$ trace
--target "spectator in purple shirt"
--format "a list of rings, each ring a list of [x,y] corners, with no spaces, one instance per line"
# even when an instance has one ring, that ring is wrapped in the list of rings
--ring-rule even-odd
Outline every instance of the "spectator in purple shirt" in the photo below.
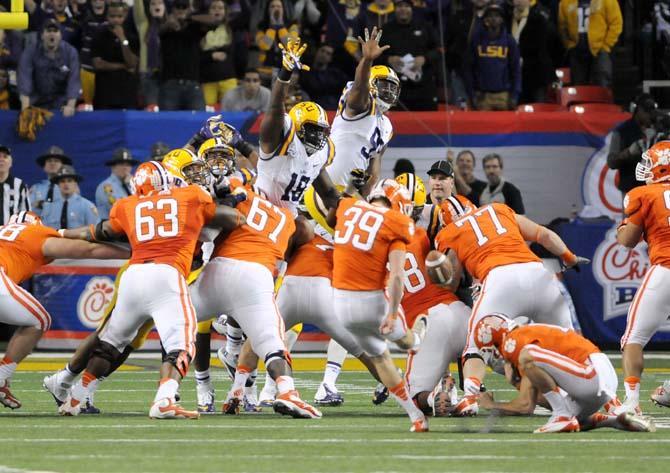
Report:
[[[40,41],[27,47],[21,56],[18,71],[18,86],[22,110],[32,105],[52,109],[62,108],[64,116],[68,117],[74,115],[76,102],[80,88],[79,62],[77,50],[62,39],[62,35],[57,21],[49,18],[43,25]]]
[[[80,13],[78,19],[82,32],[82,43],[80,51],[82,94],[85,103],[92,104],[95,92],[95,69],[93,65],[91,53],[91,46],[94,37],[97,31],[106,19],[106,4],[105,0],[91,0],[84,5],[80,7]]]
[[[49,10],[43,9],[40,1],[30,0],[25,0],[25,7],[29,14],[29,28],[33,31],[41,31],[46,21],[50,19],[55,19],[59,26],[62,34],[62,38],[71,45],[78,49],[81,45],[81,29],[78,23],[68,5],[68,0],[51,0]]]

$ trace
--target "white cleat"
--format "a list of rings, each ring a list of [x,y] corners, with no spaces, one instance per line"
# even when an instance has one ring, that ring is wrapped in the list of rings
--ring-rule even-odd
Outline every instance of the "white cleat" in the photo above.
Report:
[[[262,411],[262,406],[260,406],[257,395],[257,386],[255,382],[251,387],[244,387],[243,408],[244,412],[251,413],[257,413]]]
[[[656,388],[650,397],[651,399],[656,405],[666,407],[670,407],[670,380],[666,380],[663,385]]]
[[[621,413],[617,417],[617,421],[629,431],[640,432],[656,432],[656,427],[652,419],[639,416],[633,414],[628,412]]]
[[[197,409],[199,413],[208,415],[209,414],[216,414],[215,401],[215,391],[210,381],[206,383],[196,383],[197,399]]]
[[[470,395],[466,395],[455,405],[453,410],[450,414],[454,417],[465,417],[476,416],[478,413],[478,404],[477,397]]]
[[[626,398],[622,404],[614,409],[613,415],[618,415],[627,412],[631,413],[637,416],[642,416],[642,411],[639,405],[639,400],[633,400]]]
[[[273,405],[274,411],[283,415],[288,415],[294,418],[309,418],[314,419],[322,417],[322,413],[318,410],[301,399],[298,392],[296,390],[292,390],[278,396]]]
[[[547,433],[572,432],[580,432],[580,427],[579,423],[575,417],[561,416],[552,416],[546,424],[540,427],[533,432],[538,434]]]
[[[410,429],[410,432],[417,433],[428,432],[429,430],[428,420],[424,417],[425,418],[414,421]]]
[[[259,405],[262,407],[271,407],[273,404],[277,394],[276,384],[272,384],[266,383],[261,392],[259,396]]]
[[[78,416],[81,412],[81,408],[85,407],[85,403],[77,400],[69,396],[64,403],[60,405],[58,409],[58,413],[62,416]]]
[[[196,411],[189,411],[183,408],[171,399],[167,398],[163,398],[153,403],[150,409],[149,417],[153,419],[198,419],[200,414]]]
[[[43,382],[43,386],[52,396],[58,407],[60,407],[67,399],[70,394],[70,392],[72,385],[58,382],[58,373],[48,376],[44,377]]]

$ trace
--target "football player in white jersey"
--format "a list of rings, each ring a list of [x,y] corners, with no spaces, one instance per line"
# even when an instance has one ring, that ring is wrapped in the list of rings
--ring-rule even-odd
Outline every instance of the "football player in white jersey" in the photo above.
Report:
[[[313,185],[320,196],[329,205],[336,206],[339,195],[324,167],[332,162],[335,152],[335,146],[329,138],[330,128],[327,116],[323,108],[314,102],[301,102],[295,105],[287,115],[284,103],[292,71],[309,70],[309,67],[301,64],[300,59],[306,48],[306,44],[301,46],[299,39],[289,39],[286,47],[280,45],[283,52],[282,67],[273,85],[269,109],[262,119],[259,138],[260,144],[257,185],[272,203],[280,207],[288,208],[296,215],[299,202],[307,188]]]
[[[382,32],[375,27],[371,33],[365,29],[365,39],[358,37],[362,56],[356,70],[354,81],[347,84],[340,98],[337,113],[332,126],[331,138],[335,146],[335,159],[327,168],[328,173],[335,186],[345,186],[352,175],[368,180],[360,190],[361,195],[366,197],[379,178],[382,155],[392,137],[393,129],[391,122],[384,114],[397,102],[400,92],[400,82],[394,70],[384,65],[373,66],[373,62],[390,46],[379,46]],[[346,357],[346,351],[332,339],[328,347],[327,362],[323,380],[315,396],[315,402],[322,404],[339,405],[342,401],[335,384],[343,363]],[[305,202],[314,220],[332,234],[334,230],[326,224],[327,207],[321,203],[312,188],[305,194]]]

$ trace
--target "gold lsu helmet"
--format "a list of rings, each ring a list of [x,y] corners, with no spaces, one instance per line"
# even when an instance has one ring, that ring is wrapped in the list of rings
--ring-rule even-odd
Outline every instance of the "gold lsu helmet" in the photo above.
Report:
[[[218,178],[229,174],[235,169],[235,151],[226,138],[221,136],[210,138],[203,142],[198,151],[198,157],[206,164],[213,175]]]
[[[182,185],[196,184],[206,186],[209,184],[211,175],[207,166],[204,161],[197,157],[194,153],[187,149],[183,148],[178,148],[172,150],[165,155],[162,164],[171,176],[172,175],[175,179],[178,187]]]
[[[289,115],[294,125],[296,135],[301,141],[309,155],[313,154],[321,149],[326,145],[330,131],[330,127],[327,115],[325,111],[321,106],[314,102],[309,101],[307,102],[300,102],[291,108]]]
[[[370,73],[369,85],[372,93],[375,98],[376,105],[379,110],[384,113],[394,106],[398,100],[401,88],[400,81],[395,71],[390,67],[382,65],[376,65],[371,68]]]
[[[410,193],[412,202],[414,206],[412,217],[416,222],[420,217],[427,200],[427,195],[424,183],[417,175],[410,173],[402,173],[395,178],[396,182],[404,186]]]

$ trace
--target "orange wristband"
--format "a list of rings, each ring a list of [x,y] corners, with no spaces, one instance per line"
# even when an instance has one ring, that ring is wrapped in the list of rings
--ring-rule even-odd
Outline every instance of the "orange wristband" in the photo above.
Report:
[[[573,253],[568,249],[560,256],[562,260],[565,264],[569,266],[574,264],[576,261],[576,255]]]

